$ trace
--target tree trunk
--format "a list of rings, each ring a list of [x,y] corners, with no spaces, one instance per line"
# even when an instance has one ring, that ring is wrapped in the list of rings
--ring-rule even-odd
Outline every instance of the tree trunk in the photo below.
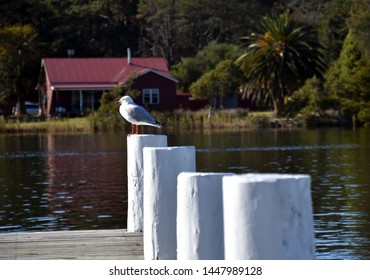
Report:
[[[16,111],[17,115],[22,115],[26,114],[25,101],[24,96],[22,91],[22,87],[19,81],[15,81],[14,84],[14,90],[17,97],[17,109]]]
[[[282,95],[283,94],[279,94],[275,95],[273,103],[274,103],[274,113],[275,117],[281,117],[283,116],[284,108],[284,99]]]

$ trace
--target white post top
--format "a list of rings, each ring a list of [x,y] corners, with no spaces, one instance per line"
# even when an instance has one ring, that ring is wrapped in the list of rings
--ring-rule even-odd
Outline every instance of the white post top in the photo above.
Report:
[[[187,150],[191,151],[195,150],[195,147],[193,146],[173,146],[171,147],[144,147],[145,150],[152,150],[167,151],[180,150],[184,150],[189,149]]]
[[[271,183],[275,182],[279,180],[290,179],[306,179],[304,178],[311,180],[311,176],[310,175],[302,174],[290,174],[270,173],[249,173],[245,174],[234,174],[226,177],[231,177],[234,182],[242,183],[255,182],[271,182]]]
[[[235,175],[234,173],[212,172],[182,172],[178,175],[180,176],[193,177],[195,176],[200,177],[208,177],[216,175],[229,176]]]
[[[167,137],[167,135],[159,134],[130,134],[132,135],[128,135],[127,138],[148,138],[152,137],[156,138],[157,137]]]

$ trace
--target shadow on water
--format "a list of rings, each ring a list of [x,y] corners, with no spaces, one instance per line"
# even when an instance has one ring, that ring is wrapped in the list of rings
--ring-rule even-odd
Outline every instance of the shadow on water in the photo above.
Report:
[[[312,178],[312,196],[313,200],[317,254],[317,259],[370,259],[370,253],[370,171],[370,153],[369,130],[358,130],[354,131],[341,129],[313,130],[298,129],[300,130],[260,130],[225,132],[169,132],[168,141],[170,146],[180,146],[189,145],[197,147],[197,170],[203,172],[223,172],[244,173],[253,172],[310,174]],[[0,232],[21,231],[92,229],[109,229],[126,227],[127,204],[126,139],[125,135],[48,135],[42,134],[25,136],[9,135],[0,137]]]

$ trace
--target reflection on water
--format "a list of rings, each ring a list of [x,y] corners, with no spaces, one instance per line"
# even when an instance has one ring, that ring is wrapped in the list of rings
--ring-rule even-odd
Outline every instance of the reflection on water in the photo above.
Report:
[[[197,148],[197,170],[207,172],[232,172],[236,173],[259,172],[273,172],[310,174],[312,178],[312,194],[314,206],[315,231],[317,246],[317,259],[370,259],[370,193],[369,189],[370,173],[369,155],[370,157],[369,130],[360,130],[354,131],[337,129],[323,130],[301,130],[259,130],[239,132],[227,132],[169,133],[168,141],[170,146],[193,145]],[[127,194],[126,155],[126,140],[124,135],[58,135],[0,136],[0,232],[19,231],[89,229],[97,228],[101,229],[126,227]]]
[[[35,230],[60,230],[106,228],[125,228],[127,202],[126,175],[126,158],[123,141],[124,137],[109,137],[101,135],[39,135],[35,136],[9,136],[1,138],[0,162],[1,166],[0,174],[1,194],[0,201],[3,205],[1,213],[0,231]]]
[[[288,151],[301,150],[299,151],[306,150],[310,150],[331,149],[339,149],[358,148],[358,145],[321,145],[309,146],[305,145],[303,146],[283,146],[261,147],[231,147],[222,149],[216,148],[197,149],[198,152],[234,152],[255,151]]]

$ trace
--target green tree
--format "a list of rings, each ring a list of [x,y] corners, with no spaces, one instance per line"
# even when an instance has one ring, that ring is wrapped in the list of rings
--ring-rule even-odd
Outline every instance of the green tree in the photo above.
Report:
[[[123,128],[129,129],[129,124],[123,121],[123,119],[119,113],[119,108],[116,102],[124,95],[130,96],[134,99],[141,93],[135,86],[135,79],[136,77],[134,73],[124,83],[119,85],[111,91],[107,92],[104,92],[100,100],[101,105],[97,111],[90,115],[90,119],[92,127],[96,130],[103,131],[122,131]]]
[[[359,47],[354,35],[350,30],[345,41],[339,58],[328,71],[326,75],[326,80],[325,87],[333,101],[332,106],[341,113],[342,117],[349,121],[354,117],[363,122],[370,123],[370,115],[368,115],[370,108],[370,61],[364,58]]]
[[[179,80],[178,89],[182,91],[188,91],[191,84],[198,80],[203,74],[215,68],[218,63],[224,60],[229,59],[233,59],[237,58],[240,53],[240,49],[237,45],[223,43],[223,44],[212,41],[203,49],[196,54],[195,57],[182,58],[180,63],[174,65],[171,69],[171,73]]]
[[[220,43],[237,43],[245,30],[250,30],[254,23],[257,13],[266,11],[268,6],[262,1],[228,0],[180,0],[176,2],[177,12],[177,28],[178,32],[177,39],[180,52],[192,57],[212,41],[216,41]]]
[[[176,16],[175,1],[171,0],[142,0],[139,4],[138,9],[142,23],[141,30],[142,38],[139,47],[144,54],[165,57],[170,64],[174,62],[176,34],[176,29],[175,20]]]
[[[110,92],[104,92],[100,100],[101,105],[98,110],[89,116],[92,128],[97,131],[122,131],[125,126],[123,119],[119,113],[119,108],[116,103],[120,99],[122,94],[123,88],[122,86],[118,86]]]
[[[275,2],[273,9],[280,12],[289,11],[293,19],[305,25],[311,26],[318,30],[318,35],[320,42],[324,45],[327,50],[328,61],[332,61],[338,58],[342,44],[348,32],[348,28],[346,22],[349,16],[349,13],[352,0],[289,0],[287,1]]]
[[[370,0],[353,0],[352,3],[350,17],[348,21],[349,28],[350,28],[355,40],[356,40],[359,49],[364,57],[370,60],[370,52],[369,48],[370,40],[370,24],[369,26],[370,18]]]
[[[331,108],[330,106],[332,103],[324,90],[323,84],[323,80],[314,77],[310,79],[307,79],[304,85],[297,90],[292,93],[292,95],[287,98],[286,105],[286,111],[288,116],[291,117],[298,115],[305,116],[305,117],[315,115],[323,115],[325,110]]]
[[[259,98],[264,98],[267,96],[273,100],[275,116],[282,116],[284,112],[284,97],[290,95],[292,91],[299,87],[308,78],[315,76],[321,77],[326,67],[324,60],[323,48],[318,41],[315,33],[312,29],[299,24],[290,18],[288,14],[285,13],[280,15],[272,14],[271,16],[262,18],[257,27],[257,31],[249,36],[244,38],[248,41],[248,46],[244,54],[238,58],[237,62],[240,66],[247,79],[244,89],[244,96],[255,95]]]
[[[67,56],[67,49],[75,49],[75,55],[80,57],[95,56],[115,56],[126,55],[127,46],[137,50],[137,40],[138,29],[136,16],[137,12],[137,1],[127,0],[108,0],[104,1],[98,0],[77,0],[61,1],[43,0],[49,2],[48,9],[49,16],[45,24],[47,28],[40,27],[42,36],[40,37],[49,47],[49,51],[52,55]]]
[[[219,0],[176,0],[139,0],[139,17],[141,20],[141,28],[140,51],[146,55],[161,55],[167,58],[171,65],[179,62],[182,57],[193,57],[197,53],[208,45],[212,40],[221,43],[237,43],[246,30],[250,30],[258,13],[265,12],[270,5],[272,1]]]
[[[36,49],[36,33],[32,26],[28,25],[17,25],[15,26],[11,26],[0,29],[0,99],[5,100],[10,97],[8,96],[15,95],[18,101],[20,114],[25,114],[24,98],[26,92],[33,91],[35,86],[32,82],[33,80],[32,67],[35,63],[39,63],[39,58]]]
[[[322,20],[318,24],[320,41],[326,46],[327,52],[328,61],[332,61],[336,60],[339,56],[343,42],[346,37],[348,33],[348,27],[346,22],[349,17],[352,0],[331,0],[325,15],[324,13]]]
[[[215,106],[215,98],[219,96],[225,96],[233,94],[237,92],[243,80],[243,75],[239,68],[236,66],[232,60],[225,60],[217,64],[217,65],[213,70],[209,71],[203,75],[195,82],[190,86],[190,90],[192,94],[195,98],[209,98],[213,106]]]

